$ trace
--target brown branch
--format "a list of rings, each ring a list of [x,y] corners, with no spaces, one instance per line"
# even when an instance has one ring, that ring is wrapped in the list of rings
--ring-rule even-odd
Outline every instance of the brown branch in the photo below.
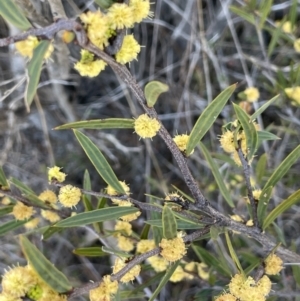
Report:
[[[125,267],[115,274],[110,275],[111,281],[118,281],[135,266],[141,263],[145,260],[160,253],[160,247],[157,247],[147,252],[140,255],[136,256],[127,263]],[[92,289],[98,287],[101,282],[102,281],[100,281],[90,284],[90,283],[79,288],[75,288],[69,295],[69,296],[68,300],[81,295],[86,294]],[[203,229],[196,231],[193,233],[189,235],[184,236],[183,239],[184,243],[188,244],[210,232],[210,227],[208,226]]]

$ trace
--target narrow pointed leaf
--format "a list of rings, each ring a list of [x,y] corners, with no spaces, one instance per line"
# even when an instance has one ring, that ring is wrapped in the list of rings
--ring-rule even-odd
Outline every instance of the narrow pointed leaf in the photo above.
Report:
[[[223,180],[223,178],[219,171],[219,169],[213,158],[211,156],[209,152],[205,146],[202,142],[198,142],[200,143],[200,148],[206,160],[210,167],[216,182],[219,188],[222,195],[227,202],[230,207],[234,209],[234,205],[232,199],[228,190]]]
[[[33,190],[28,186],[24,184],[20,181],[17,179],[12,177],[12,178],[9,179],[9,182],[19,189],[22,193],[27,194],[25,193],[31,194],[35,194]]]
[[[43,63],[45,55],[48,49],[51,42],[49,41],[44,40],[40,42],[38,46],[34,49],[33,56],[28,65],[27,74],[28,77],[27,82],[25,93],[25,103],[28,113],[30,110],[30,106],[36,93],[37,88],[39,81]]]
[[[91,181],[89,173],[87,169],[86,169],[84,173],[83,184],[84,191],[85,190],[89,191],[93,190],[91,188]],[[85,194],[85,195],[89,202],[91,202],[91,195],[87,194]]]
[[[107,253],[103,251],[101,247],[88,247],[84,248],[78,248],[74,250],[73,251],[74,254],[82,256],[93,257],[107,256],[108,255]]]
[[[267,206],[269,202],[270,198],[272,194],[273,186],[268,186],[270,187],[267,187],[262,190],[258,204],[257,212],[258,218],[260,224],[263,224],[265,216]]]
[[[180,262],[180,260],[177,261],[171,265],[170,265],[161,281],[154,292],[149,300],[149,301],[153,301],[157,297],[160,292],[164,287],[171,277],[174,272],[178,266]]]
[[[236,253],[233,247],[227,230],[226,229],[225,234],[226,240],[229,251],[232,259],[240,273],[244,275],[244,272],[240,262]]]
[[[127,129],[134,128],[134,120],[132,119],[113,118],[110,118],[106,119],[91,120],[79,121],[65,124],[54,128],[55,130],[70,129]]]
[[[198,119],[191,132],[190,135],[186,150],[186,154],[188,157],[199,142],[211,127],[215,121],[219,114],[220,114],[229,98],[230,98],[236,87],[236,83],[235,85],[230,86],[220,93],[206,108],[202,113]]]
[[[257,131],[258,141],[258,143],[260,143],[265,140],[280,140],[281,138],[270,132],[266,131]]]
[[[5,190],[9,188],[9,184],[8,183],[4,172],[2,168],[2,166],[0,166],[0,189],[4,189]]]
[[[145,87],[144,92],[148,107],[153,107],[157,101],[160,94],[165,92],[169,90],[169,87],[165,84],[158,81],[150,81]]]
[[[177,235],[177,224],[176,219],[172,211],[168,206],[165,206],[163,207],[162,216],[163,234],[164,238],[168,239],[172,239],[176,237]]]
[[[94,1],[100,8],[104,9],[108,9],[115,1],[111,0],[94,0]]]
[[[102,153],[92,141],[86,136],[80,132],[74,129],[74,133],[77,139],[81,145],[86,154],[87,155],[99,174],[105,182],[109,185],[115,190],[121,194],[125,194],[125,192],[122,186],[119,182],[118,179],[113,171],[111,167],[105,158]]]
[[[48,226],[43,232],[42,235],[42,239],[45,240],[46,240],[53,236],[54,234],[62,232],[64,229],[65,228],[61,228],[52,226]]]
[[[256,24],[256,22],[254,16],[246,10],[242,8],[234,6],[230,6],[230,10],[234,13],[236,14],[245,20],[254,25]]]
[[[263,230],[264,230],[280,215],[287,210],[292,206],[298,202],[300,202],[300,190],[298,190],[295,192],[286,199],[284,200],[270,212],[264,221],[263,226]]]
[[[264,187],[264,189],[271,186],[274,187],[290,169],[293,164],[299,159],[300,155],[300,145],[298,145],[284,160],[276,169],[270,177]]]
[[[234,109],[237,116],[237,118],[240,122],[242,126],[245,133],[247,146],[248,150],[248,160],[251,160],[253,156],[257,149],[258,141],[258,136],[257,131],[254,125],[250,120],[250,116],[242,109],[237,105],[233,104]]]
[[[0,224],[0,237],[4,235],[10,231],[14,230],[19,228],[29,221],[31,220],[27,220],[21,221],[13,220],[8,222],[7,222],[3,224]]]
[[[65,219],[55,224],[55,227],[74,227],[86,225],[91,224],[97,222],[101,222],[110,220],[114,220],[122,216],[130,214],[135,213],[140,210],[134,207],[123,207],[119,206],[117,207],[110,207],[102,209],[95,210],[87,212],[80,213],[74,216]]]
[[[250,120],[253,121],[267,109],[274,101],[278,99],[280,95],[279,94],[277,95],[268,101],[263,105],[256,111],[251,116]]]
[[[267,18],[271,10],[272,4],[273,4],[273,0],[264,0],[266,1],[262,1],[260,7],[259,12],[260,10],[260,20],[259,25],[261,29],[262,29]]]
[[[22,13],[18,6],[16,6],[14,2],[10,0],[4,0],[0,1],[0,15],[9,23],[13,25],[19,29],[25,31],[32,27],[30,23]]]
[[[48,205],[37,197],[36,195],[28,193],[24,193],[24,196],[29,200],[31,204],[37,206],[41,208],[48,209],[52,209],[51,205]]]
[[[10,206],[1,207],[0,210],[0,217],[4,216],[12,212],[14,205],[8,205]]]
[[[257,182],[260,183],[261,183],[262,179],[265,174],[266,169],[267,165],[267,154],[262,154],[264,155],[261,155],[257,163],[255,172],[256,174]]]
[[[30,242],[26,236],[20,236],[20,239],[22,250],[31,266],[43,281],[55,291],[59,293],[64,293],[70,291],[72,287],[69,282],[65,275],[56,268],[37,248],[37,247]]]
[[[109,254],[117,256],[123,258],[121,257],[127,258],[132,257],[132,254],[127,253],[123,251],[117,250],[103,246],[102,247],[102,251],[106,253],[107,254]]]

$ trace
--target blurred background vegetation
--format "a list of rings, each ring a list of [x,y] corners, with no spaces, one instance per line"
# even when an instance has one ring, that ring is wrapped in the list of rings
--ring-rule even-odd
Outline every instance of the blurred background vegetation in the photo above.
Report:
[[[153,0],[152,8],[155,18],[146,20],[133,29],[134,37],[143,45],[138,61],[131,63],[128,67],[142,87],[151,80],[158,80],[169,85],[169,92],[162,94],[156,106],[160,118],[168,130],[173,134],[189,133],[198,117],[210,101],[230,84],[238,83],[238,87],[231,101],[240,104],[249,114],[279,93],[279,99],[257,120],[261,128],[269,130],[282,139],[261,143],[253,164],[253,187],[262,188],[271,173],[300,142],[300,113],[298,100],[291,101],[284,92],[285,88],[300,86],[299,54],[292,44],[300,36],[299,17],[300,6],[298,1],[212,0]],[[14,46],[0,48],[0,162],[8,176],[12,176],[27,184],[38,194],[47,188],[47,168],[55,164],[68,174],[67,182],[82,187],[84,170],[88,169],[91,176],[93,190],[100,191],[105,185],[84,153],[71,131],[53,131],[54,127],[72,121],[113,117],[128,118],[136,117],[143,112],[125,84],[120,81],[109,67],[96,78],[83,78],[72,68],[79,57],[80,48],[73,44],[66,46],[58,38],[55,45],[56,51],[43,69],[38,91],[38,99],[27,114],[24,102],[24,92],[25,60],[16,53]],[[158,136],[151,141],[139,141],[139,137],[130,130],[112,130],[98,131],[88,130],[88,134],[106,156],[119,179],[129,184],[134,198],[141,201],[148,201],[145,193],[164,198],[166,193],[174,191],[173,185],[188,193],[179,170],[169,151]],[[241,169],[221,150],[218,139],[224,124],[235,120],[233,108],[229,102],[203,141],[219,165],[236,207],[234,211],[229,208],[218,190],[210,169],[201,152],[197,149],[189,161],[191,170],[205,196],[219,210],[225,213],[244,215],[248,219],[245,203],[246,191]],[[101,275],[109,273],[111,264],[107,258],[88,258],[72,255],[73,248],[99,244],[89,229],[70,229],[42,243],[37,235],[35,242],[51,261],[77,285],[90,280],[99,280]],[[179,286],[170,284],[163,292],[160,300],[208,300],[222,291],[228,279],[211,268],[211,281],[196,280],[184,282]],[[274,234],[283,243],[299,252],[300,239],[299,206],[294,206],[277,220],[278,228],[273,228]],[[297,285],[288,266],[279,276],[274,277],[273,296],[268,300],[297,300]],[[1,237],[0,258],[0,271],[10,265],[25,262],[16,240],[13,235]],[[299,187],[299,161],[276,187],[271,202],[273,207]],[[258,251],[256,243],[237,236],[235,242],[240,252],[242,263],[247,267]],[[94,1],[63,0],[68,17],[74,17],[82,12],[98,9]],[[47,1],[31,0],[40,18],[33,17],[35,26],[44,26],[53,22]],[[245,102],[241,93],[248,87],[256,87],[260,93],[260,99],[254,103]],[[17,29],[10,26],[0,18],[0,39],[17,33]],[[200,243],[212,254],[220,252],[211,239]],[[145,216],[134,223],[134,230],[140,233]],[[292,30],[286,33],[282,24],[290,22]],[[190,251],[189,256],[197,261],[196,254]],[[27,2],[18,0],[19,4]]]

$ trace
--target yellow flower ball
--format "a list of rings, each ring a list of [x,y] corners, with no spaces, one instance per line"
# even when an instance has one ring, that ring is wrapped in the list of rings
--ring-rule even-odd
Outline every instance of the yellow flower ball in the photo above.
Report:
[[[170,281],[174,283],[180,282],[181,281],[185,278],[186,274],[181,266],[178,266],[175,270],[170,278]]]
[[[155,242],[153,239],[149,240],[143,239],[138,242],[136,248],[136,252],[140,254],[145,253],[155,248],[156,247]]]
[[[220,140],[221,147],[223,148],[225,152],[230,153],[231,153],[235,152],[234,137],[234,132],[230,131],[226,131],[221,135]]]
[[[226,293],[224,294],[223,294],[216,299],[214,300],[217,301],[237,301],[237,298],[231,294],[227,293]]]
[[[37,197],[41,200],[47,204],[55,204],[57,201],[57,197],[55,193],[52,191],[50,190],[46,190],[44,191]]]
[[[115,226],[115,230],[118,231],[120,231],[124,233],[129,236],[132,234],[132,225],[128,222],[121,221],[117,221]]]
[[[186,150],[187,144],[189,139],[189,135],[185,134],[181,134],[183,135],[176,135],[173,139],[173,140],[181,152],[187,151]],[[191,153],[191,155],[194,151],[194,150]]]
[[[60,188],[59,194],[58,198],[61,204],[65,207],[72,207],[77,205],[80,200],[81,196],[81,192],[80,189],[71,185],[67,185],[65,186]]]
[[[169,261],[168,261],[164,258],[160,256],[156,255],[157,256],[153,256],[147,259],[147,261],[156,272],[161,272],[165,271],[168,267],[169,265]]]
[[[109,276],[108,275],[103,277],[103,280],[97,288],[90,290],[89,294],[90,300],[91,301],[109,301],[113,295],[117,293],[118,289],[118,282],[116,281],[111,281]]]
[[[142,138],[152,138],[156,135],[159,130],[161,126],[159,122],[155,119],[150,118],[147,114],[141,114],[134,122],[134,128],[136,133]]]
[[[265,275],[258,281],[257,286],[258,290],[265,296],[266,296],[270,293],[272,284],[268,276]]]
[[[293,100],[292,104],[296,105],[300,105],[300,86],[295,86],[297,87],[285,88],[284,90],[286,94],[289,98]]]
[[[246,99],[247,101],[252,103],[257,101],[259,99],[260,95],[260,94],[257,88],[253,87],[250,87],[245,90],[242,92],[246,95]]]
[[[134,248],[134,242],[133,240],[129,238],[119,234],[118,236],[117,234],[117,244],[119,249],[123,251],[128,252],[132,251]]]
[[[138,218],[141,214],[141,213],[139,210],[138,212],[130,214],[125,215],[119,218],[122,220],[126,222],[130,222]],[[119,206],[130,207],[132,206],[132,203],[128,201],[120,201],[118,204]]]
[[[281,258],[274,254],[270,254],[265,260],[264,262],[265,266],[265,273],[269,275],[275,275],[279,273],[283,268],[283,262],[281,259]]]
[[[57,180],[59,182],[63,182],[65,180],[66,176],[66,174],[62,172],[60,172],[60,167],[55,166],[51,168],[49,168],[48,173],[48,179],[50,183],[53,180]]]
[[[159,245],[161,249],[160,255],[165,259],[171,262],[177,261],[178,260],[182,258],[186,253],[186,248],[182,238],[180,237],[175,237],[177,238],[169,239],[164,239],[164,237]]]
[[[14,205],[13,209],[12,214],[15,218],[17,220],[25,220],[30,218],[34,213],[35,212],[33,207],[24,205],[22,202],[17,202],[16,205]]]
[[[120,194],[120,193],[115,190],[112,186],[108,185],[106,189],[107,194],[112,196],[116,196]],[[126,181],[119,181],[119,182],[123,188],[127,196],[128,195],[130,194],[130,190],[129,186],[124,182]],[[114,204],[119,204],[123,201],[117,199],[113,199],[113,198],[111,199]]]
[[[59,215],[55,212],[48,210],[41,210],[41,214],[43,218],[51,222],[52,223],[54,223],[60,220],[61,219]]]
[[[40,221],[40,219],[41,218],[38,217],[34,218],[28,222],[26,223],[25,223],[24,227],[27,229],[31,230],[37,227]]]
[[[134,22],[133,15],[133,11],[131,7],[124,3],[114,3],[114,4],[110,6],[107,13],[107,17],[109,18],[111,28],[116,29],[122,29],[126,27],[128,28],[133,26]]]
[[[144,19],[153,17],[154,13],[150,11],[150,4],[149,0],[130,0],[129,5],[132,9],[132,13],[133,19],[134,22],[139,23]]]
[[[293,44],[294,50],[298,53],[300,53],[300,38],[299,38],[295,40]]]
[[[17,266],[5,272],[3,276],[2,283],[2,292],[6,293],[16,298],[20,297],[24,297],[27,292],[34,286],[36,285],[37,281],[37,280],[33,275],[33,274],[28,271],[27,267]]]
[[[121,282],[126,283],[132,281],[139,275],[141,270],[141,266],[140,265],[136,265],[126,273],[120,280]],[[125,261],[124,260],[120,258],[116,258],[116,260],[113,269],[113,274],[115,274],[125,267],[126,265]]]
[[[140,47],[141,48],[137,41],[134,39],[133,35],[126,35],[124,38],[123,43],[120,50],[116,53],[115,57],[117,62],[124,65],[125,64],[132,61],[132,60],[137,59],[137,56],[140,51]]]

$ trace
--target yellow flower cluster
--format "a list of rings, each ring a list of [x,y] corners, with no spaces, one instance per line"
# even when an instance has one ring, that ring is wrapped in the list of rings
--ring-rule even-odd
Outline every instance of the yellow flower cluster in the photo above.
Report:
[[[153,16],[150,10],[150,4],[149,0],[131,0],[128,5],[124,3],[114,3],[108,8],[107,13],[102,13],[101,11],[89,12],[80,15],[80,19],[84,24],[89,40],[100,49],[102,50],[109,45],[109,39],[111,39],[117,34],[117,30],[133,27],[135,23],[141,22],[145,18]],[[137,58],[137,56],[140,51],[140,46],[133,36],[134,35],[126,35],[123,40],[122,46],[115,56],[117,62],[121,64],[125,64]],[[83,76],[95,77],[104,69],[106,64],[101,60],[92,58],[87,61],[84,57],[83,52],[81,55],[81,60],[75,64],[75,69]]]
[[[159,245],[161,247],[161,251],[160,253],[162,257],[168,261],[173,262],[178,260],[182,258],[186,253],[186,249],[185,244],[183,241],[182,237],[175,237],[177,238],[169,239],[164,239],[164,237]]]
[[[141,270],[141,266],[140,265],[136,265],[126,273],[120,280],[121,282],[126,283],[130,281],[132,281],[139,275]],[[115,274],[125,267],[126,265],[124,259],[118,258],[117,257],[113,268],[113,274]]]
[[[37,197],[41,200],[47,204],[51,204],[52,205],[57,203],[57,197],[55,193],[53,191],[49,190],[46,190],[44,191]]]
[[[90,290],[89,294],[90,300],[91,301],[110,301],[112,296],[117,293],[118,289],[118,282],[116,281],[111,281],[110,276],[109,277],[108,275],[103,277],[103,280],[97,288]]]
[[[253,196],[255,201],[258,202],[262,191],[259,189],[254,189],[252,192]],[[247,203],[250,204],[250,201],[248,197],[247,198]]]
[[[117,221],[116,225],[115,226],[115,230],[120,232],[116,234],[118,246],[120,250],[127,252],[129,252],[133,250],[134,248],[134,242],[131,238],[127,237],[128,235],[129,237],[132,233],[132,226],[130,223],[122,221]],[[125,236],[121,234],[125,234],[126,236]]]
[[[161,126],[158,120],[153,118],[151,118],[146,114],[141,114],[134,122],[134,128],[136,133],[142,138],[152,138],[156,135],[159,130]]]
[[[260,95],[260,94],[257,88],[253,87],[251,87],[247,88],[247,89],[243,91],[243,93],[246,97],[246,99],[247,101],[252,103],[257,101],[259,99]]]
[[[265,266],[265,273],[269,275],[275,275],[279,273],[283,268],[283,261],[278,256],[274,254],[270,254],[265,260],[264,262]]]
[[[36,37],[32,36],[29,36],[27,39],[19,42],[14,43],[17,50],[22,56],[27,57],[31,59],[33,54],[34,49],[38,46],[39,42],[39,41]],[[49,58],[52,53],[54,49],[53,45],[51,43],[46,53],[44,58],[47,59]]]
[[[128,222],[132,221],[136,219],[140,216],[141,212],[138,211],[138,212],[126,215],[121,217],[120,219],[124,221]],[[123,200],[125,201],[112,198],[111,201],[119,206],[130,207],[132,206],[132,203],[129,201]],[[107,194],[114,196],[119,194],[114,188],[109,185],[108,185],[106,189]],[[130,193],[130,189],[128,185],[125,182],[119,181],[126,193],[126,195],[129,195]]]
[[[33,207],[24,205],[22,202],[17,202],[16,205],[14,205],[13,209],[12,214],[15,218],[16,220],[20,220],[20,221],[28,219],[34,214],[34,209]]]
[[[58,198],[61,204],[65,207],[72,207],[77,205],[80,200],[81,196],[81,192],[80,189],[71,185],[67,185],[60,188],[60,189]]]
[[[173,139],[173,140],[177,146],[180,150],[181,152],[185,152],[186,150],[187,144],[189,139],[189,135],[185,134],[181,134],[183,135],[176,135]],[[195,151],[193,150],[191,154]]]
[[[281,22],[283,21],[276,21],[275,23],[277,27],[281,27],[282,31],[285,33],[292,34],[295,29],[295,25],[294,27],[290,21]]]
[[[88,51],[86,50],[81,50],[81,60],[74,65],[74,68],[79,72],[81,76],[95,77],[98,76],[101,71],[105,69],[106,63],[102,60],[98,59],[94,59],[94,55]]]
[[[265,275],[256,283],[254,279],[251,277],[244,278],[244,276],[240,274],[236,274],[231,280],[229,284],[229,290],[231,295],[241,301],[254,301],[252,300],[261,301],[266,301],[266,296],[270,293],[271,287],[271,282],[269,278]],[[230,300],[232,299],[224,299],[224,294],[222,299],[216,299],[219,300]]]
[[[27,296],[33,300],[46,301],[52,300],[59,301],[63,301],[67,300],[66,296],[58,294],[50,288],[47,284],[40,280],[39,276],[35,273],[32,267],[28,266],[22,267],[23,266],[18,266],[12,268],[5,272],[3,276],[2,283],[2,292],[0,295],[0,300],[11,301],[16,301],[23,300],[20,298]]]
[[[234,132],[232,131],[226,131],[221,135],[220,140],[221,147],[225,150],[224,151],[231,154],[233,159],[238,166],[242,166],[242,162],[241,161],[237,150],[236,149],[234,141]],[[238,143],[239,143],[244,156],[247,156],[248,150],[246,140],[246,136],[243,130],[242,132],[238,133],[236,138]]]
[[[41,210],[41,214],[43,218],[51,222],[52,223],[54,223],[60,220],[61,219],[59,215],[55,212],[48,210]]]
[[[292,100],[292,104],[298,106],[300,105],[300,86],[295,86],[297,87],[285,88],[284,90],[287,96]]]
[[[48,173],[48,181],[51,182],[53,180],[57,180],[59,182],[63,182],[65,180],[66,176],[66,174],[62,172],[60,172],[60,167],[55,166],[51,168],[49,168]]]

